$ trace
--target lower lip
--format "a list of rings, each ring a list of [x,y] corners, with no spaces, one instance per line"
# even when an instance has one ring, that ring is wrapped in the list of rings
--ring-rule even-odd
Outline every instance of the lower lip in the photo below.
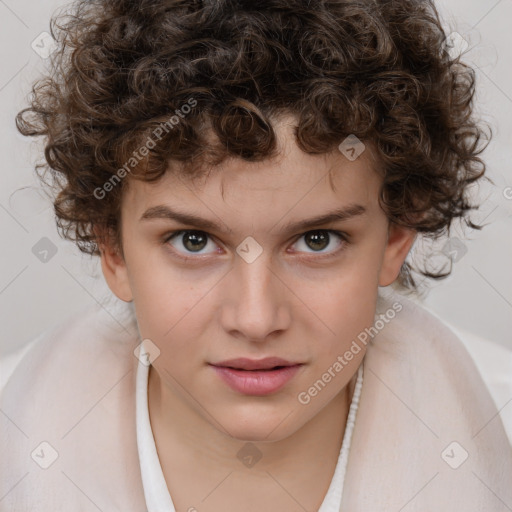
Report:
[[[277,392],[287,384],[299,370],[302,365],[295,365],[273,370],[256,370],[252,371],[238,370],[226,367],[212,366],[218,375],[234,390],[246,395],[266,395]]]

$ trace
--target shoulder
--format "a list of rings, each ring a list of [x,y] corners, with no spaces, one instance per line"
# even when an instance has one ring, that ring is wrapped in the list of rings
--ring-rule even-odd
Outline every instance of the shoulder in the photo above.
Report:
[[[113,385],[117,380],[132,369],[134,356],[133,351],[138,343],[136,323],[128,306],[119,306],[111,312],[99,305],[94,305],[72,315],[59,325],[51,329],[38,338],[20,362],[6,385],[1,396],[2,410],[14,420],[22,420],[26,416],[33,418],[64,406],[72,411],[81,407],[86,402],[92,399],[109,384]],[[26,417],[24,424],[29,423]]]
[[[138,337],[136,323],[128,305],[117,305],[112,312],[100,305],[96,304],[75,313],[56,326],[36,338],[13,372],[2,393],[2,409],[15,409],[20,396],[38,398],[33,405],[44,403],[57,396],[71,399],[72,394],[82,390],[90,389],[92,383],[129,368],[131,364],[130,347],[136,348]]]
[[[512,503],[512,491],[509,484],[512,477],[512,451],[495,405],[471,357],[458,337],[445,323],[420,305],[394,292],[379,298],[375,324],[377,332],[368,344],[364,364],[364,381],[350,454],[357,453],[349,462],[346,484],[351,491],[343,500],[349,510],[373,510],[384,502],[388,509],[401,509],[407,504],[415,511],[439,509],[440,504],[452,510],[499,510],[500,503],[490,503],[489,487],[504,500]],[[423,491],[409,504],[415,491],[424,487]],[[387,313],[387,322],[381,317]]]
[[[367,364],[375,375],[379,375],[395,389],[396,388],[407,403],[415,403],[427,415],[433,419],[449,412],[442,407],[451,408],[456,407],[461,422],[477,423],[477,416],[486,417],[493,414],[495,408],[489,392],[474,362],[466,348],[455,332],[444,322],[421,305],[395,292],[391,292],[378,298],[376,319],[392,316],[368,345]],[[392,310],[396,312],[394,316],[388,312]],[[472,407],[467,406],[469,399]]]
[[[139,343],[136,322],[129,308],[119,308],[111,312],[98,304],[72,315],[59,325],[40,336],[20,362],[6,385],[1,396],[0,439],[0,459],[8,461],[9,473],[2,481],[0,495],[6,496],[2,504],[12,504],[12,510],[38,510],[45,512],[61,509],[63,503],[69,504],[69,509],[87,509],[91,503],[80,489],[87,488],[94,497],[94,501],[105,510],[133,510],[143,502],[135,434],[135,388],[137,361],[134,351]],[[121,503],[120,508],[113,508],[113,501]]]

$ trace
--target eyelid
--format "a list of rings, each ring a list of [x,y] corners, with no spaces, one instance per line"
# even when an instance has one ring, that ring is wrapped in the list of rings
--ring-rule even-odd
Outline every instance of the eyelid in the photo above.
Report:
[[[313,228],[304,232],[293,238],[295,240],[294,244],[298,242],[302,237],[309,233],[321,231],[338,236],[341,240],[340,247],[330,252],[324,253],[294,251],[295,254],[301,254],[300,258],[313,261],[317,261],[334,257],[338,255],[342,251],[346,248],[350,241],[350,236],[346,233],[335,229],[321,228]]]
[[[203,260],[209,257],[213,253],[205,254],[183,253],[173,248],[169,243],[170,240],[176,237],[177,238],[185,233],[189,232],[196,233],[200,233],[206,235],[208,239],[213,241],[217,245],[219,245],[214,236],[207,232],[203,230],[197,229],[188,229],[180,229],[169,232],[164,235],[162,243],[165,246],[177,257],[187,261],[195,260],[197,261]]]

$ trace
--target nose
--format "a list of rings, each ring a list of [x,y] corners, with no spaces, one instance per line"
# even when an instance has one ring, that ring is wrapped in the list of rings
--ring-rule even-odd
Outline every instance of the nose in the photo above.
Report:
[[[228,276],[229,281],[226,283],[228,292],[224,298],[225,302],[222,308],[221,321],[226,332],[233,336],[255,342],[267,341],[270,336],[286,330],[290,324],[291,316],[290,307],[291,293],[275,270],[271,268],[269,259],[263,253],[254,261],[248,264],[243,258],[238,258],[232,271]]]

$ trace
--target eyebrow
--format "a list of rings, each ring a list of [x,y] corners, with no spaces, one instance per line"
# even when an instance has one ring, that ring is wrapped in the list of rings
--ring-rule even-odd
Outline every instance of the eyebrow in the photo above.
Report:
[[[165,219],[174,221],[206,230],[221,232],[227,231],[215,222],[189,213],[173,210],[165,205],[157,205],[146,210],[138,220],[142,221],[154,219]],[[299,231],[305,231],[311,228],[339,221],[344,221],[359,216],[363,215],[368,212],[364,206],[357,204],[351,204],[344,207],[316,217],[286,224],[282,229],[284,233]],[[232,230],[228,228],[227,232],[232,234]]]

